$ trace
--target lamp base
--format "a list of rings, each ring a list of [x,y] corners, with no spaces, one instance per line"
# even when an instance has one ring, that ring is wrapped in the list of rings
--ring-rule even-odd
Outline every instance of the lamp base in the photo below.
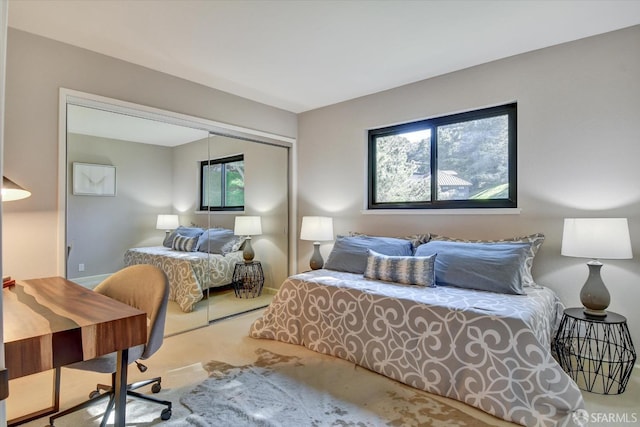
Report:
[[[324,261],[322,257],[319,249],[320,243],[318,242],[314,242],[314,251],[312,256],[310,260],[310,268],[313,270],[321,269],[323,267]]]
[[[243,256],[244,261],[245,263],[249,263],[253,261],[255,254],[253,249],[251,245],[251,237],[247,237],[244,243]]]
[[[604,310],[593,310],[588,308],[584,308],[582,312],[586,315],[584,316],[590,317],[603,318],[607,316],[607,312]]]
[[[600,270],[603,264],[598,261],[594,260],[587,263],[589,270],[589,275],[580,293],[580,298],[582,303],[585,308],[584,311],[585,315],[595,317],[605,317],[607,314],[605,310],[609,306],[610,300],[610,295],[600,276]]]

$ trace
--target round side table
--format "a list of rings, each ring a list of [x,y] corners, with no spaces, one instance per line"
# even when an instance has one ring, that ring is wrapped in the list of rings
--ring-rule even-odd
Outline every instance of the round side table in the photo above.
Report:
[[[616,313],[608,312],[606,317],[596,317],[588,316],[584,313],[582,308],[569,308],[564,310],[563,316],[558,330],[552,345],[560,364],[581,389],[591,392],[602,394],[619,394],[624,392],[633,369],[636,358],[636,354],[628,328],[626,318]]]
[[[254,298],[260,296],[261,294],[264,283],[264,274],[260,261],[253,261],[251,262],[240,262],[235,265],[232,281],[236,297],[241,298]]]

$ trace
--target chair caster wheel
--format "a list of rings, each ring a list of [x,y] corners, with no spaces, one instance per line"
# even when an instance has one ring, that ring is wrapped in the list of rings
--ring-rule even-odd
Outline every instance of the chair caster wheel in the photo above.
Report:
[[[96,398],[100,396],[100,392],[96,390],[93,391],[89,393],[89,399],[93,399]]]
[[[164,421],[168,420],[171,418],[172,414],[172,410],[168,408],[165,408],[161,413],[161,419]]]
[[[159,393],[161,390],[161,385],[158,383],[154,383],[152,386],[151,390],[155,395],[155,393]]]

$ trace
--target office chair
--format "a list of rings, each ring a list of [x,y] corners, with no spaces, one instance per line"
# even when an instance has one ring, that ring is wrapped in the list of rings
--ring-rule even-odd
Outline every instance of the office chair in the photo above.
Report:
[[[161,347],[163,340],[165,321],[169,291],[168,279],[163,271],[153,265],[134,265],[123,269],[115,273],[98,285],[95,291],[146,312],[148,321],[147,343],[129,349],[128,364],[135,363],[141,372],[145,372],[147,368],[136,360],[141,359],[147,359]],[[90,406],[109,396],[109,401],[100,427],[105,426],[115,402],[115,392],[116,352],[100,357],[66,366],[68,368],[104,373],[112,373],[112,380],[111,385],[98,384],[96,389],[90,393],[89,400],[85,402],[51,416],[49,425],[53,427],[55,419]],[[158,393],[161,389],[161,377],[151,379],[127,385],[127,396],[131,396],[166,406],[161,413],[161,420],[168,420],[172,413],[170,401],[161,400],[133,391],[141,387],[152,384],[152,393]]]

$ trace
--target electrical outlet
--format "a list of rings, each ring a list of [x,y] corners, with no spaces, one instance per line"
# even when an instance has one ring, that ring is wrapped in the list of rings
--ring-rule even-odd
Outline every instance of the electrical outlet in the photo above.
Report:
[[[86,271],[85,270],[85,264],[81,263],[80,265],[79,263],[78,270],[80,272]]]

